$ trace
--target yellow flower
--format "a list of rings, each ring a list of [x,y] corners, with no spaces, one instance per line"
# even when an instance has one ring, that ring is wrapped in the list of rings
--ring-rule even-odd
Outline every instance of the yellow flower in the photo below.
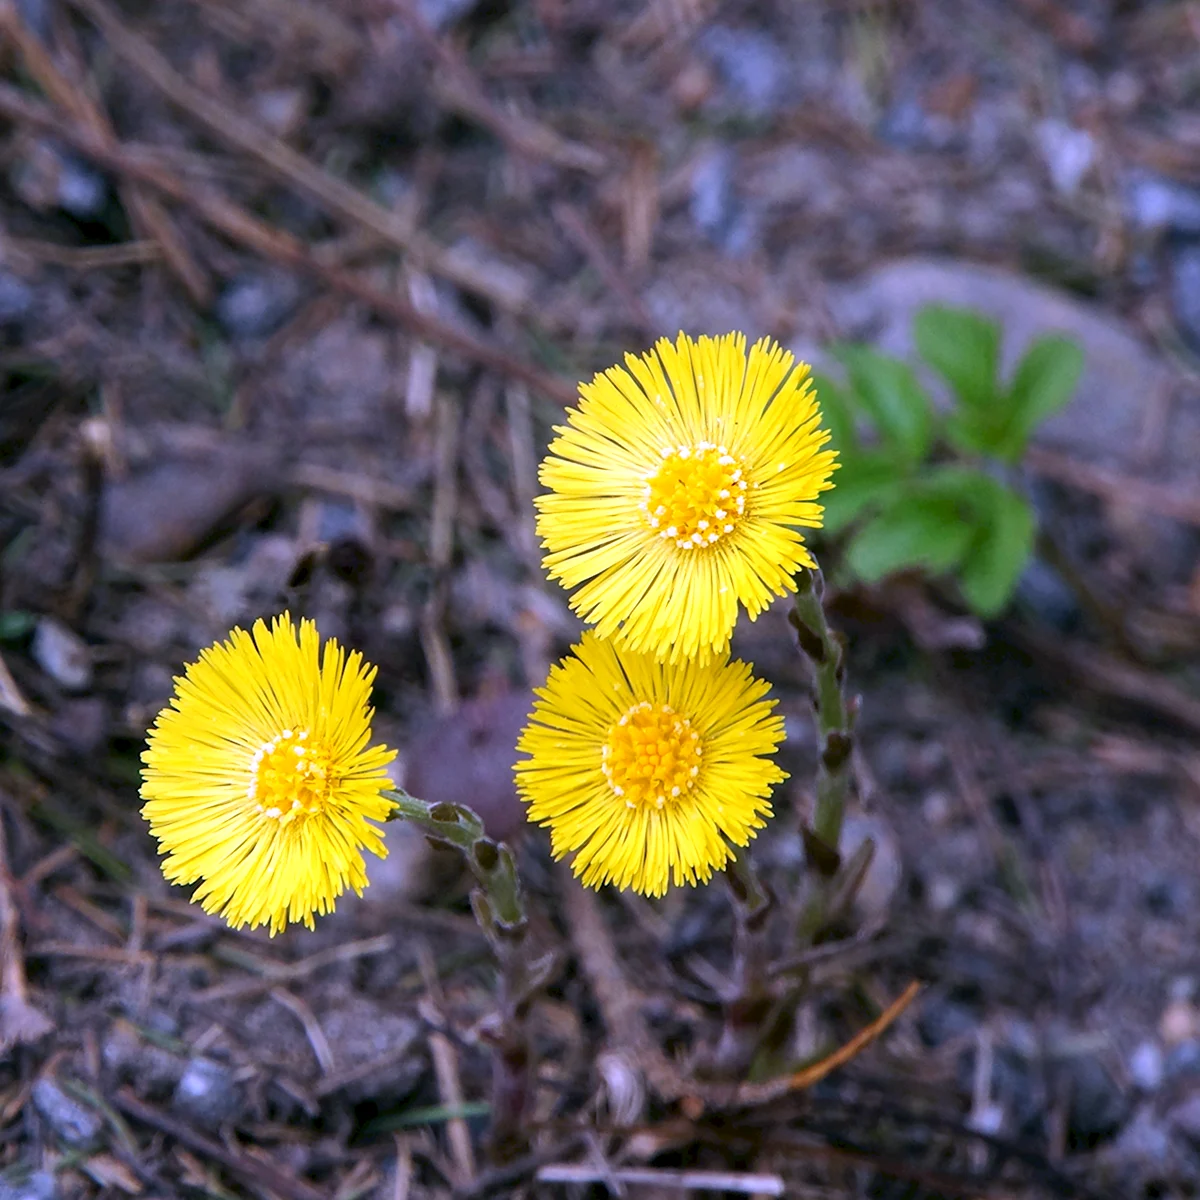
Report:
[[[805,365],[765,338],[748,352],[743,334],[693,341],[682,333],[675,344],[664,338],[642,357],[626,355],[627,370],[615,366],[580,387],[582,400],[551,444],[539,477],[550,492],[537,498],[539,530],[549,574],[575,593],[570,604],[603,638],[615,637],[625,647],[672,661],[709,657],[726,649],[741,603],[753,619],[777,596],[793,590],[797,569],[816,565],[796,527],[820,527],[823,510],[815,498],[829,487],[834,461]]]
[[[645,894],[662,895],[670,884],[705,882],[732,857],[728,842],[744,847],[771,814],[770,792],[786,776],[769,757],[783,738],[783,717],[771,714],[776,702],[763,699],[769,685],[753,677],[748,665],[721,657],[701,666],[692,660],[675,666],[621,648],[588,632],[570,656],[552,669],[517,748],[531,757],[515,764],[516,783],[532,821],[551,828],[551,850],[556,859],[574,851],[573,872],[592,888],[607,882]]]
[[[151,728],[143,757],[142,812],[166,857],[162,869],[168,881],[186,884],[203,881],[193,896],[207,912],[220,914],[235,928],[269,924],[272,936],[292,920],[313,927],[313,914],[330,912],[348,884],[360,894],[367,881],[362,849],[386,857],[381,833],[367,822],[386,820],[393,805],[380,793],[393,785],[384,769],[396,752],[368,746],[373,712],[368,703],[375,668],[367,668],[358,652],[347,654],[330,638],[320,656],[316,625],[305,619],[298,630],[285,613],[268,626],[260,619],[251,633],[235,628],[227,641],[210,647],[176,679],[176,694]]]

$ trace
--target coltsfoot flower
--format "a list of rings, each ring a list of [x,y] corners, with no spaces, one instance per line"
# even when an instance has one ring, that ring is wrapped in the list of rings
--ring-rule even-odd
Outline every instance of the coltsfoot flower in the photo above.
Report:
[[[748,352],[743,334],[693,340],[681,333],[674,344],[665,338],[643,356],[626,355],[626,370],[616,365],[580,387],[581,401],[551,444],[538,476],[549,492],[536,500],[546,570],[572,592],[571,606],[605,638],[616,638],[623,647],[674,662],[718,654],[727,648],[741,604],[753,620],[775,597],[794,590],[797,569],[816,565],[798,529],[820,527],[823,509],[815,498],[828,487],[835,462],[808,377],[809,368],[770,340],[760,340]]]
[[[703,665],[690,661],[674,666],[587,634],[571,655],[552,669],[517,748],[530,756],[515,765],[516,784],[532,821],[550,828],[552,854],[558,859],[574,851],[573,872],[592,888],[609,882],[648,895],[663,895],[670,884],[707,882],[731,857],[730,842],[744,847],[771,814],[770,792],[787,775],[769,758],[784,737],[784,718],[772,714],[776,702],[764,699],[769,685],[753,677],[749,665],[720,656]]]
[[[316,625],[304,619],[298,629],[286,613],[268,625],[259,619],[250,633],[234,628],[227,641],[211,646],[177,678],[175,694],[150,731],[143,757],[142,812],[165,855],[162,869],[168,881],[185,884],[203,881],[192,896],[207,912],[220,914],[234,927],[269,925],[272,936],[290,921],[313,927],[313,913],[328,913],[348,885],[360,894],[367,881],[362,850],[387,856],[380,831],[368,822],[386,820],[393,805],[381,794],[392,785],[385,768],[396,752],[369,745],[373,710],[368,706],[374,672],[356,651],[347,655],[332,638],[320,649]]]

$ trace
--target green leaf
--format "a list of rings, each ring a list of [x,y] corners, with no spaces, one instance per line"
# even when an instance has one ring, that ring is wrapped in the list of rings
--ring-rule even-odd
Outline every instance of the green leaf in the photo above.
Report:
[[[943,428],[944,435],[948,443],[957,450],[968,455],[987,455],[993,453],[993,448],[1002,434],[1003,427],[998,418],[1003,415],[960,407],[949,415]]]
[[[1039,339],[1029,348],[1016,369],[1005,401],[1006,419],[1003,433],[992,449],[998,457],[1011,462],[1019,460],[1033,431],[1043,421],[1064,407],[1070,400],[1078,384],[1084,365],[1083,352],[1077,344],[1064,337],[1050,336]]]
[[[950,385],[961,405],[978,410],[989,410],[994,404],[998,394],[997,379],[1000,338],[997,323],[969,310],[930,305],[917,312],[914,323],[914,338],[919,353]]]
[[[856,430],[853,408],[842,387],[822,373],[814,372],[811,376],[821,414],[821,422],[831,433],[830,447],[838,451],[840,460],[844,461],[856,452],[859,445]]]
[[[981,617],[995,616],[1007,605],[1033,550],[1036,530],[1036,519],[1031,505],[1021,496],[989,477],[980,475],[980,486],[975,496],[978,525],[973,544],[960,565],[958,578],[963,595],[972,609]]]
[[[874,423],[881,437],[903,460],[914,464],[923,460],[929,450],[933,431],[933,421],[930,403],[912,371],[905,363],[860,346],[841,346],[836,353],[846,367],[854,396]]]
[[[364,1134],[375,1134],[424,1125],[440,1124],[456,1119],[467,1119],[488,1115],[491,1107],[487,1102],[467,1101],[456,1106],[448,1105],[434,1105],[409,1108],[394,1112],[381,1114],[369,1120],[362,1129]]]
[[[36,618],[34,614],[25,610],[16,609],[0,611],[0,641],[11,641],[21,639],[30,632],[36,623]]]
[[[855,455],[840,459],[840,467],[833,476],[834,488],[820,496],[824,508],[823,528],[831,535],[836,535],[871,508],[890,505],[905,484],[906,472],[905,467],[889,455],[876,451],[863,451]]]
[[[846,561],[853,572],[865,582],[874,582],[902,568],[922,567],[934,573],[946,571],[957,565],[970,546],[974,529],[958,498],[946,493],[917,491],[905,494],[866,523],[852,539],[847,549]]]

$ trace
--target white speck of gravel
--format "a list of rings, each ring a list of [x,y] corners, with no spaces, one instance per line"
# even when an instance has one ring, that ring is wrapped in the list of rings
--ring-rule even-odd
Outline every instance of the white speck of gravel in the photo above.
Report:
[[[1154,1091],[1161,1085],[1164,1075],[1164,1057],[1162,1049],[1155,1041],[1145,1040],[1136,1047],[1129,1060],[1129,1071],[1130,1077],[1135,1086],[1146,1092]]]

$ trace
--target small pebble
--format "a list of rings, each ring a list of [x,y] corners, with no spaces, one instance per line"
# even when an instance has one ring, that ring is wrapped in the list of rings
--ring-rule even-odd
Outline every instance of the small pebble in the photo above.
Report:
[[[89,220],[98,217],[106,205],[108,194],[108,185],[104,178],[88,165],[68,155],[63,155],[60,162],[57,191],[57,203],[62,210],[81,220]]]
[[[1195,1149],[1200,1150],[1200,1092],[1193,1092],[1172,1108],[1166,1115],[1167,1123]]]
[[[1132,223],[1143,230],[1160,230],[1189,235],[1200,234],[1200,192],[1175,181],[1152,175],[1139,175],[1130,182],[1127,189],[1127,212]]]
[[[782,101],[788,82],[793,76],[793,69],[778,41],[764,32],[719,25],[709,26],[700,39],[701,45],[726,83],[735,103],[748,114],[762,116],[777,108]]]
[[[17,1178],[8,1180],[0,1179],[0,1200],[56,1200],[59,1195],[55,1175],[49,1171],[37,1170]]]
[[[51,5],[50,0],[17,0],[16,8],[22,19],[28,27],[42,42],[49,44],[51,39],[52,27]]]
[[[233,280],[221,293],[216,303],[216,318],[227,334],[233,338],[253,339],[266,337],[281,326],[299,303],[300,287],[292,276],[279,271],[247,271]]]
[[[926,1045],[935,1048],[949,1041],[960,1038],[976,1030],[979,1024],[978,1015],[972,1008],[950,999],[935,996],[930,998],[922,1007],[917,1019],[918,1032]]]
[[[1090,133],[1051,117],[1039,123],[1035,130],[1036,141],[1055,189],[1062,196],[1072,196],[1079,188],[1096,159],[1096,144]]]
[[[949,911],[956,905],[962,894],[960,884],[951,877],[938,875],[928,880],[927,885],[927,903],[932,912],[941,914]]]
[[[176,1087],[173,1098],[173,1106],[179,1112],[210,1128],[215,1128],[232,1119],[240,1109],[241,1101],[232,1072],[224,1065],[207,1058],[193,1058],[188,1063]]]
[[[0,270],[0,326],[17,325],[27,316],[33,307],[34,295],[32,288],[22,279],[8,271]]]
[[[1173,253],[1170,263],[1170,289],[1175,317],[1181,331],[1193,347],[1200,347],[1200,245],[1191,244],[1179,247]]]
[[[1019,578],[1015,595],[1018,604],[1043,623],[1060,632],[1067,633],[1076,630],[1082,618],[1082,611],[1075,593],[1057,571],[1039,558],[1031,559]]]
[[[81,1149],[93,1146],[98,1140],[103,1129],[103,1122],[99,1114],[68,1094],[53,1080],[44,1077],[36,1083],[32,1090],[33,1105],[64,1144]]]
[[[1104,1064],[1094,1057],[1081,1056],[1070,1059],[1066,1070],[1070,1079],[1071,1095],[1068,1110],[1068,1135],[1071,1145],[1080,1148],[1092,1148],[1099,1142],[1112,1136],[1121,1125],[1128,1108],[1126,1097]]]
[[[1180,1043],[1169,1050],[1166,1056],[1164,1066],[1165,1077],[1171,1080],[1200,1075],[1200,1041],[1190,1039]]]
[[[1176,997],[1169,1002],[1160,1020],[1159,1031],[1162,1041],[1170,1048],[1186,1041],[1195,1040],[1199,1031],[1196,1009],[1190,1000],[1182,997]]]
[[[31,647],[33,658],[44,671],[62,687],[71,691],[83,691],[90,685],[92,678],[91,656],[88,647],[76,633],[53,617],[41,617],[36,627]]]
[[[417,6],[421,16],[435,31],[442,31],[464,18],[477,6],[479,0],[418,0]]]
[[[697,229],[718,244],[727,232],[734,215],[733,171],[735,166],[732,151],[723,146],[712,150],[701,158],[693,170],[691,181],[690,214]]]
[[[1155,1041],[1145,1040],[1137,1046],[1130,1058],[1128,1067],[1131,1080],[1141,1091],[1150,1092],[1156,1090],[1162,1083],[1165,1071],[1165,1059],[1161,1048]]]
[[[948,794],[941,790],[936,790],[927,794],[922,801],[922,815],[925,822],[932,828],[939,828],[947,824],[953,813],[953,802]]]

